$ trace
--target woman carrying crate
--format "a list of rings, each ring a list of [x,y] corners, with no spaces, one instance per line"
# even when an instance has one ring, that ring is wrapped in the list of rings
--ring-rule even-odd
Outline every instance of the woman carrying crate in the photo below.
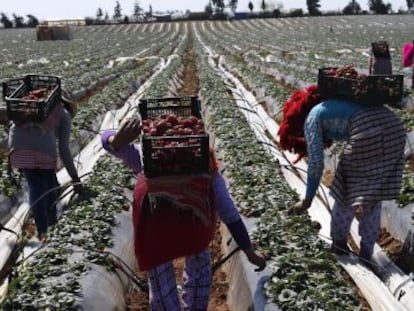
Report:
[[[369,74],[381,74],[392,75],[392,63],[391,56],[387,42],[383,41],[373,42],[370,50],[369,67]]]
[[[335,177],[330,189],[335,202],[332,210],[331,227],[332,249],[335,253],[346,254],[350,251],[347,244],[347,239],[352,220],[358,208],[362,208],[362,215],[359,224],[359,231],[361,238],[359,255],[362,262],[371,268],[374,267],[371,260],[375,243],[379,237],[380,227],[381,201],[394,199],[399,196],[404,162],[404,151],[406,135],[404,126],[400,119],[391,110],[384,106],[371,107],[367,105],[341,99],[328,99],[323,101],[319,96],[317,86],[312,86],[305,90],[296,91],[285,104],[283,117],[279,133],[282,148],[298,154],[300,158],[306,156],[308,165],[306,194],[304,199],[295,204],[287,213],[292,215],[302,213],[310,207],[320,182],[324,167],[324,149],[334,141],[344,141],[345,145],[335,173]]]
[[[46,242],[47,229],[56,222],[56,211],[57,189],[58,185],[56,176],[57,162],[57,157],[56,142],[58,142],[58,147],[59,155],[73,182],[76,183],[75,191],[80,191],[80,180],[75,167],[69,145],[69,141],[71,130],[72,118],[76,112],[74,103],[62,96],[61,102],[57,104],[43,122],[26,122],[23,120],[16,120],[12,122],[9,132],[9,153],[11,166],[23,173],[28,184],[29,202],[35,221],[37,232],[37,236],[42,243]]]
[[[181,310],[181,298],[186,310],[207,310],[212,279],[209,244],[213,238],[216,227],[216,212],[226,225],[235,240],[250,262],[258,267],[257,271],[263,270],[266,264],[265,259],[255,253],[246,229],[242,220],[226,188],[225,183],[218,171],[215,161],[211,157],[209,173],[186,176],[161,178],[156,184],[142,172],[139,147],[131,142],[139,136],[142,126],[138,120],[132,119],[123,123],[118,132],[110,130],[101,133],[103,147],[113,155],[119,158],[137,174],[138,178],[134,192],[133,211],[135,252],[140,270],[148,272],[150,296],[150,305],[152,310],[163,311]],[[183,289],[182,298],[178,296],[175,273],[172,260],[181,257],[185,257],[185,267],[183,273]],[[158,196],[153,196],[156,187]]]

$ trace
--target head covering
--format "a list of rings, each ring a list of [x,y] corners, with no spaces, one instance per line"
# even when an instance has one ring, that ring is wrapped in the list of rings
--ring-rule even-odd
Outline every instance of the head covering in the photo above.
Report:
[[[307,116],[313,107],[322,101],[317,92],[317,85],[312,85],[304,90],[298,90],[294,91],[290,98],[284,103],[282,120],[278,132],[280,138],[279,145],[281,149],[295,153],[299,155],[298,160],[302,157],[307,155],[306,143],[304,135],[304,124]]]

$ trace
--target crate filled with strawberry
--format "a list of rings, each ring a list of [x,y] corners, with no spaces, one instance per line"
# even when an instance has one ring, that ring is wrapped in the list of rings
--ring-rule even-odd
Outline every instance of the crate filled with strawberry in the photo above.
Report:
[[[318,74],[318,91],[320,96],[324,98],[336,98],[349,100],[372,106],[380,106],[384,104],[388,104],[392,105],[401,101],[403,94],[403,75],[367,75],[358,73],[356,69],[351,64],[341,68],[320,68]]]
[[[184,98],[171,98],[149,99],[141,100],[139,108],[143,126],[142,144],[144,171],[147,177],[156,177],[170,175],[195,174],[204,173],[208,171],[209,165],[209,136],[206,132],[200,109],[200,101],[195,97],[188,97]]]
[[[3,91],[3,98],[7,106],[7,115],[10,120],[21,121],[41,122],[48,116],[51,111],[60,100],[61,96],[61,83],[59,78],[54,76],[34,75],[28,75],[20,79],[13,79],[2,83]]]

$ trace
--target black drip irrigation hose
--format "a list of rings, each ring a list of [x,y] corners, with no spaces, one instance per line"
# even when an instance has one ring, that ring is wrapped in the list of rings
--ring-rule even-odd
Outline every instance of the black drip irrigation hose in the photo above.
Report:
[[[291,164],[280,164],[279,162],[280,167],[282,167],[293,172],[303,183],[307,183],[300,177],[298,171],[304,172],[303,173],[307,174],[307,171],[303,169],[296,167]],[[328,200],[328,198],[324,190],[320,187],[320,192],[321,190],[323,198],[321,195],[318,195],[322,202],[328,210],[330,212]],[[257,141],[258,143],[266,145],[273,148],[283,157],[284,157],[287,162],[290,163],[290,162],[286,157],[277,147],[270,143],[258,140]]]
[[[5,227],[4,225],[0,223],[0,231],[4,230],[11,233],[16,235],[17,236],[19,235],[14,231]]]
[[[212,274],[213,274],[228,260],[237,252],[240,250],[240,247],[238,246],[227,255],[223,258],[221,259],[217,262],[212,265]]]

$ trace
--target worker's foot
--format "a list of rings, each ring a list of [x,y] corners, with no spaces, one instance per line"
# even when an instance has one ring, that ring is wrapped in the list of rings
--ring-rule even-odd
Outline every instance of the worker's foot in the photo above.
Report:
[[[336,254],[339,255],[349,255],[351,252],[350,248],[348,246],[346,241],[333,241],[332,245],[331,246],[331,251]]]

